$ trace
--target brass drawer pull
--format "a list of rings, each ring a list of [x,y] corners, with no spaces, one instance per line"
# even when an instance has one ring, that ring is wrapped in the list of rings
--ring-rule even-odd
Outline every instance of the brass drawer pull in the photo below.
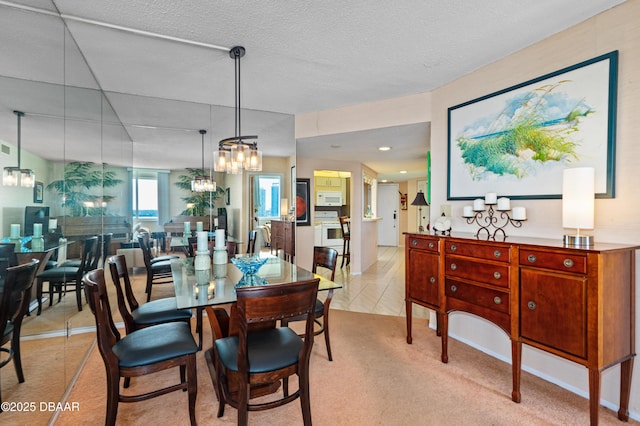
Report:
[[[527,257],[528,262],[535,263],[537,259],[535,255],[531,254]]]
[[[564,260],[563,263],[565,267],[570,268],[574,266],[574,263],[572,259],[568,258]]]
[[[455,252],[457,249],[456,245],[454,244],[452,244],[451,247],[451,251]]]
[[[412,240],[411,244],[413,245],[411,246],[415,246],[414,247],[418,245],[418,241],[414,239],[415,240]]]
[[[456,292],[457,290],[457,286],[455,285],[451,285],[451,287],[450,287],[452,292]]]
[[[534,301],[530,301],[527,303],[527,307],[531,310],[535,310],[537,306],[535,302]]]
[[[431,283],[435,283],[436,281],[435,277],[431,277],[430,280]]]
[[[495,279],[499,280],[501,277],[501,273],[496,271],[495,273],[494,271],[494,275],[493,273]]]
[[[493,299],[495,304],[500,305],[502,302],[501,298],[499,296],[495,296],[497,297],[493,297],[495,298]]]
[[[433,242],[429,242],[429,248],[433,249],[434,248],[434,244]]]
[[[453,262],[450,266],[451,271],[452,270],[456,270],[457,269],[457,265],[454,263]]]
[[[495,250],[494,253],[494,257],[499,258],[501,257],[501,251],[499,250]]]

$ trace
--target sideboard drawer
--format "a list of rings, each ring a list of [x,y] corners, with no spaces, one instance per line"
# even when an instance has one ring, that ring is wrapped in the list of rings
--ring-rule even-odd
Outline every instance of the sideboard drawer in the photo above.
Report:
[[[431,251],[436,253],[439,252],[439,242],[438,238],[432,237],[416,238],[418,237],[410,237],[409,240],[409,247],[413,249],[418,249]]]
[[[450,276],[468,279],[502,287],[509,288],[509,275],[510,271],[509,264],[491,263],[484,261],[479,261],[459,256],[445,255],[445,275]]]
[[[482,244],[472,243],[456,240],[450,240],[444,240],[445,248],[445,253],[472,257],[489,260],[504,262],[510,262],[510,250],[508,245],[494,245],[483,243]]]
[[[445,279],[445,291],[446,297],[448,297],[464,301],[471,305],[485,308],[507,314],[511,313],[510,312],[509,293],[484,287],[474,285],[450,279]]]
[[[587,270],[587,260],[585,255],[579,253],[565,252],[550,252],[539,250],[533,250],[525,248],[520,250],[519,255],[519,260],[520,266],[529,266],[553,270],[557,271],[574,273],[579,274],[586,274]]]

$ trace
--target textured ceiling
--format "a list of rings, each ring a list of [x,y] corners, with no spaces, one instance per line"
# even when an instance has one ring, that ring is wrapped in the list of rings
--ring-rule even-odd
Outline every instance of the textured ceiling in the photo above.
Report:
[[[151,148],[152,143],[174,145],[182,139],[128,126],[126,131],[136,144],[147,145],[147,150],[133,154],[138,166],[185,167],[200,150],[197,128],[207,128],[210,145],[233,132],[226,107],[233,107],[233,62],[225,51],[141,35],[77,20],[81,18],[228,48],[241,44],[248,52],[242,60],[242,107],[256,111],[254,119],[243,113],[243,129],[266,137],[265,155],[291,155],[285,146],[289,139],[273,129],[284,121],[289,132],[292,122],[276,114],[269,114],[263,123],[259,111],[293,115],[430,91],[622,2],[618,0],[587,2],[583,0],[490,0],[482,2],[471,0],[384,0],[265,1],[159,0],[134,1],[126,0],[95,1],[77,0],[16,0],[12,2],[0,1],[0,56],[18,59],[0,61],[0,75],[29,80],[105,90],[117,117],[125,124],[140,126],[164,125],[189,130],[188,140],[194,140],[193,152],[186,150],[170,160],[152,157],[160,150]],[[373,133],[344,135],[356,150],[371,144],[378,137],[407,139],[406,153],[425,152],[429,147],[428,125],[394,128],[379,136]],[[424,173],[424,161],[408,158],[372,157],[366,164],[395,180],[401,179],[391,171],[411,167],[410,173]],[[63,30],[51,16],[15,9],[14,4],[62,13],[72,41],[50,36]],[[320,138],[301,151],[311,155],[330,152],[323,143],[342,143],[335,136]],[[186,103],[208,104],[223,107],[218,110],[192,114]],[[58,54],[65,46],[70,53],[64,59]],[[144,96],[136,108],[132,95]],[[79,50],[68,49],[74,40]],[[88,67],[74,66],[86,60]]]

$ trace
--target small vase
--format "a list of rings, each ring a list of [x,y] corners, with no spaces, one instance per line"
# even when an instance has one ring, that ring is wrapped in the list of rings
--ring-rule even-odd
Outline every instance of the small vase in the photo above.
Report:
[[[228,257],[226,249],[226,247],[214,247],[213,263],[216,265],[226,264],[228,261]]]
[[[209,255],[209,251],[197,251],[194,262],[194,270],[209,270],[211,267],[211,259]]]

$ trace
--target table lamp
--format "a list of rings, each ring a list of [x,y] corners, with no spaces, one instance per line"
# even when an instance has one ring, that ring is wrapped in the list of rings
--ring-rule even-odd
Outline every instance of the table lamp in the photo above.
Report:
[[[424,193],[421,191],[419,191],[416,196],[411,205],[416,206],[418,206],[419,212],[419,226],[418,231],[420,232],[424,232],[424,228],[422,225],[422,216],[421,209],[422,211],[422,206],[427,206],[429,205],[424,196]]]
[[[563,174],[562,213],[563,228],[576,228],[576,234],[568,235],[564,235],[564,244],[568,246],[589,246],[593,245],[594,239],[592,235],[580,235],[580,229],[594,229],[594,205],[595,171],[593,168],[585,167],[578,168],[564,169]]]

